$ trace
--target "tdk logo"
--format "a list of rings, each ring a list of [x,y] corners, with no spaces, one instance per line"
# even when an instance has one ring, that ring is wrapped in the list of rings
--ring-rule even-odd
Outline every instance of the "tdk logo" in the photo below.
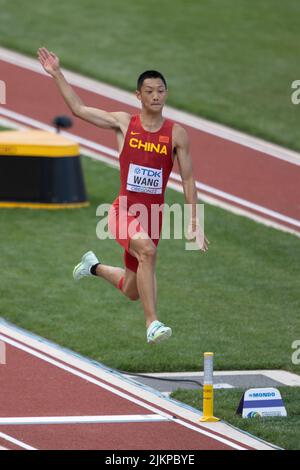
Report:
[[[142,173],[143,176],[154,177],[159,178],[161,175],[161,170],[154,170],[147,168],[136,168],[135,173]]]
[[[275,392],[260,392],[258,393],[253,393],[249,394],[249,397],[257,398],[264,397],[272,397],[276,396]]]

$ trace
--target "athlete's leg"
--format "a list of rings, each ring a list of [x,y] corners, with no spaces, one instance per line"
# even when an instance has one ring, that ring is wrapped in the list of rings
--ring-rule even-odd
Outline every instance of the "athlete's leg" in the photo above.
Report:
[[[138,300],[139,298],[139,294],[137,286],[137,276],[136,272],[132,271],[128,268],[126,266],[125,271],[123,284],[121,288],[122,291],[129,299],[134,300]]]
[[[139,265],[137,258],[131,254],[127,251],[125,251],[124,254],[124,263],[126,267],[125,273],[128,271],[129,274],[130,272],[130,276],[125,274],[125,277],[128,281],[129,282],[125,284],[128,286],[128,291],[133,294],[134,297],[139,296],[137,286],[137,278],[136,274],[138,269],[138,265]],[[157,289],[156,274],[154,275],[155,285],[155,306],[157,303]],[[126,295],[127,290],[126,288],[125,295]]]
[[[152,240],[144,233],[140,233],[135,235],[130,241],[129,246],[129,252],[138,259],[138,265],[136,277],[138,292],[143,306],[147,328],[153,321],[157,320],[156,307],[156,282],[155,275],[156,253],[156,247]]]
[[[124,247],[125,251],[125,264],[126,268],[133,271],[133,274],[126,272],[123,277],[119,270],[116,274],[117,278],[113,277],[113,284],[118,286],[130,298],[135,299],[140,298],[142,303],[146,321],[148,342],[155,342],[169,337],[171,333],[171,329],[157,321],[156,306],[157,293],[155,272],[156,254],[156,245],[146,233],[142,229],[135,216],[129,212],[127,206],[122,206],[117,198],[109,214],[109,230],[113,234],[120,245]],[[127,237],[125,239],[121,237],[122,232],[121,228],[126,228]],[[133,236],[129,232],[129,227],[135,229]]]
[[[134,301],[140,299],[139,291],[137,285],[137,272],[133,271],[127,267],[125,267],[124,276],[119,279],[118,286],[119,288],[125,296]],[[154,272],[154,298],[155,310],[157,303],[157,282],[156,275]]]
[[[98,264],[96,268],[96,275],[103,278],[109,282],[117,288],[119,288],[123,294],[131,300],[138,300],[139,297],[136,280],[136,273],[132,271],[126,267],[125,269],[117,267],[107,266],[109,265]]]
[[[99,263],[97,266],[95,271],[96,275],[103,278],[113,285],[117,288],[118,288],[120,281],[124,276],[125,271],[123,268],[110,266],[102,264]]]

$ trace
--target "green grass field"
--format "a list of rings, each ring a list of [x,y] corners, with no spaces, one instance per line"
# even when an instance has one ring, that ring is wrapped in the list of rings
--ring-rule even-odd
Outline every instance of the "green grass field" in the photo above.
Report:
[[[288,450],[300,450],[300,413],[299,388],[295,387],[279,387],[287,412],[287,417],[258,418],[244,419],[235,413],[243,393],[243,389],[218,389],[214,391],[214,414],[226,422],[247,432],[282,448]],[[197,409],[202,409],[202,391],[194,391],[178,390],[172,394],[172,397]]]
[[[60,55],[63,66],[133,91],[138,74],[148,68],[157,68],[166,75],[170,87],[169,103],[175,106],[296,149],[300,150],[299,125],[299,107],[291,104],[291,82],[300,78],[298,62],[294,58],[299,56],[299,29],[300,3],[296,0],[251,0],[167,0],[163,1],[129,0],[84,0],[46,1],[32,0],[24,5],[23,0],[0,0],[1,19],[0,30],[1,45],[36,57],[37,48],[44,45]],[[9,101],[9,83],[7,91]]]
[[[56,211],[5,209],[0,210],[1,263],[0,280],[0,315],[19,325],[81,353],[101,361],[110,366],[128,371],[201,370],[203,351],[215,351],[215,369],[283,368],[299,372],[299,366],[292,364],[291,356],[294,351],[291,346],[300,331],[298,265],[300,251],[298,238],[258,224],[245,218],[233,215],[206,204],[205,212],[205,229],[211,243],[208,253],[184,250],[184,240],[160,240],[157,265],[158,287],[158,310],[160,318],[173,328],[174,334],[169,341],[156,347],[149,347],[145,341],[144,320],[140,302],[130,302],[117,289],[96,278],[83,279],[79,284],[73,282],[72,269],[86,250],[94,249],[104,264],[123,265],[123,252],[114,240],[99,240],[96,236],[96,226],[100,219],[96,217],[96,207],[103,202],[112,202],[118,191],[119,178],[118,171],[86,157],[83,162],[91,204],[89,208]],[[183,195],[168,189],[167,200],[170,204],[183,201]]]

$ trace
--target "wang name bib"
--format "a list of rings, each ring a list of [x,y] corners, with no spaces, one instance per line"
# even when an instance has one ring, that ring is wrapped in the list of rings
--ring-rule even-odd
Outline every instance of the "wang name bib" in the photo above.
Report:
[[[162,194],[163,171],[162,169],[158,169],[146,167],[130,163],[127,180],[127,190],[137,192],[141,192],[151,194]]]

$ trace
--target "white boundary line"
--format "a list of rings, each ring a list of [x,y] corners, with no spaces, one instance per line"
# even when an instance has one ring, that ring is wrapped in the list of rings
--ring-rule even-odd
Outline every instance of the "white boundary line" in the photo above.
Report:
[[[272,370],[270,371],[265,371],[265,375],[268,377],[281,383],[288,386],[295,386],[299,387],[300,385],[300,376],[294,373],[286,371],[276,370]]]
[[[202,191],[197,191],[197,195],[199,200],[220,208],[225,210],[236,215],[245,217],[263,225],[300,237],[300,232],[280,223],[274,221],[258,215],[245,209],[239,207],[216,198],[208,195]],[[168,183],[168,187],[175,190],[175,191],[183,193],[183,189],[181,184],[180,184],[171,180]],[[198,184],[196,181],[196,188]],[[299,223],[299,221],[296,222]]]
[[[64,416],[42,417],[12,417],[0,418],[0,425],[38,425],[69,424],[84,424],[99,423],[97,424],[113,423],[152,422],[167,422],[170,420],[156,414],[150,414],[148,415],[129,415],[85,416]]]
[[[282,224],[252,213],[247,208],[251,209],[279,220],[293,225],[300,228],[300,221],[264,207],[199,182],[195,182],[198,190],[198,195],[199,199],[216,206],[231,212],[237,215],[244,216],[265,225],[300,237],[300,232]],[[118,157],[118,152],[115,150],[68,132],[61,132],[65,137],[73,140],[80,144],[86,155],[110,165],[115,168],[119,168]],[[16,122],[21,122],[22,129],[28,129],[28,126],[52,132],[54,128],[41,122],[0,107],[0,115],[7,116],[3,119],[4,125],[9,125],[10,122],[17,128]],[[175,172],[171,172],[170,179],[167,186],[179,192],[183,192],[182,184],[179,184],[180,178]],[[230,203],[231,202],[244,206],[245,208],[238,207]],[[218,196],[230,202],[225,202],[217,198]],[[103,153],[109,155],[104,157]],[[206,195],[207,191],[210,195]]]
[[[230,194],[223,191],[199,182],[197,180],[196,184],[197,190],[204,191],[210,193],[215,196],[218,196],[222,198],[243,206],[247,209],[251,209],[266,215],[287,223],[292,224],[300,228],[300,222],[296,219],[286,216],[276,211],[271,210],[259,205],[252,203],[249,201],[236,196]],[[181,180],[180,176],[175,173],[172,173],[172,177],[176,180],[180,182]]]
[[[155,391],[136,382],[127,380],[121,375],[115,371],[106,368],[100,364],[95,364],[85,358],[78,356],[71,352],[32,334],[23,331],[15,327],[0,319],[0,331],[12,338],[22,342],[57,359],[73,366],[105,381],[112,385],[123,389],[126,388],[127,392],[164,409],[173,414],[181,417],[197,425],[196,429],[201,432],[205,430],[225,435],[229,438],[256,449],[274,449],[272,445],[259,440],[240,431],[222,422],[214,423],[202,423],[199,426],[199,419],[202,414],[194,409],[167,398]],[[159,411],[151,406],[145,406],[145,402],[140,404],[155,413]],[[159,412],[160,415],[170,418],[170,414]],[[89,377],[90,381],[95,380]],[[109,385],[105,388],[112,388]],[[101,382],[100,386],[105,386]],[[132,396],[129,400],[133,401]],[[116,393],[121,394],[118,390]],[[187,423],[182,424],[187,425]]]
[[[4,433],[0,432],[0,439],[2,439],[12,443],[19,446],[19,447],[23,448],[27,450],[37,450],[37,449],[24,443],[24,442],[18,440]]]
[[[213,135],[239,144],[280,159],[287,161],[296,165],[300,165],[300,154],[295,151],[290,150],[280,146],[235,130],[226,126],[204,119],[186,112],[180,111],[166,105],[165,110],[165,115],[171,119],[194,128]],[[135,95],[118,88],[64,69],[62,70],[71,84],[86,90],[111,99],[134,107],[139,109]],[[0,48],[0,60],[22,67],[48,77],[42,68],[37,59],[32,58],[5,48]]]

